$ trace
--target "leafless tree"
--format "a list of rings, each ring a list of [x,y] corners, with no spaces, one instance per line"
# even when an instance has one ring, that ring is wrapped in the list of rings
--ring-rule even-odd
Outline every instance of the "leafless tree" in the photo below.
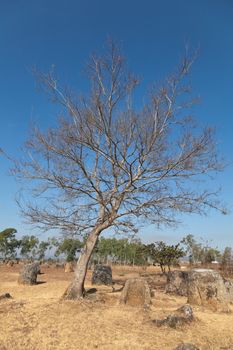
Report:
[[[140,81],[128,72],[124,59],[119,49],[114,43],[110,43],[105,54],[101,57],[93,55],[88,66],[88,77],[91,84],[90,91],[87,97],[79,96],[72,91],[62,87],[53,72],[38,74],[39,81],[53,102],[62,106],[62,115],[58,119],[57,125],[44,132],[34,127],[25,145],[23,158],[15,161],[12,174],[25,181],[34,197],[28,201],[21,202],[21,209],[29,222],[45,230],[54,229],[86,235],[87,241],[78,261],[74,280],[63,296],[69,300],[84,297],[84,282],[90,257],[100,234],[105,230],[112,227],[123,231],[136,231],[139,223],[149,223],[174,225],[178,213],[205,213],[208,208],[220,208],[214,192],[199,181],[222,168],[217,158],[212,128],[198,128],[188,114],[190,108],[195,101],[190,98],[190,89],[187,83],[187,77],[193,62],[193,56],[186,55],[177,70],[160,84],[151,88],[140,105],[133,102],[135,89]]]

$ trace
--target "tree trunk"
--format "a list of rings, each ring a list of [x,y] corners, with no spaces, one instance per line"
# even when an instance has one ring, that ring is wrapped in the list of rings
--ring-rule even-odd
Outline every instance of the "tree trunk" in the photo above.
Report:
[[[85,279],[87,271],[88,264],[91,256],[99,235],[102,231],[98,228],[95,228],[90,234],[82,251],[76,266],[74,279],[69,286],[62,297],[65,299],[71,300],[83,298],[85,293],[84,284]]]

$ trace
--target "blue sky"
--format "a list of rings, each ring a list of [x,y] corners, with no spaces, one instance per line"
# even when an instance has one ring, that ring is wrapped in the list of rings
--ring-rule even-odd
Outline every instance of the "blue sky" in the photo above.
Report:
[[[193,92],[201,97],[201,103],[195,110],[196,117],[203,123],[208,123],[216,126],[219,149],[230,164],[217,178],[216,186],[222,186],[222,198],[227,204],[229,209],[233,209],[233,136],[233,20],[233,2],[229,0],[155,0],[133,1],[89,0],[84,1],[74,0],[26,0],[0,0],[0,7],[0,126],[0,147],[5,149],[10,155],[17,156],[20,152],[20,147],[26,138],[31,121],[35,119],[40,126],[45,127],[54,122],[53,109],[43,95],[37,93],[31,69],[35,65],[42,70],[47,70],[55,63],[57,71],[64,81],[81,91],[86,87],[84,68],[91,52],[101,49],[107,37],[110,36],[121,44],[131,69],[143,78],[143,86],[166,76],[175,68],[181,57],[187,42],[193,47],[200,46],[200,55],[192,71]],[[173,230],[164,229],[160,230],[150,227],[143,230],[143,238],[148,241],[162,239],[175,241],[188,233],[211,240],[220,247],[232,244],[232,229],[233,213],[224,216],[212,211],[208,217],[182,216],[183,224]],[[14,199],[19,187],[15,181],[7,173],[10,163],[5,159],[0,157],[0,230],[6,227],[16,227],[21,234],[30,232],[30,228],[23,224],[23,220],[19,215]]]

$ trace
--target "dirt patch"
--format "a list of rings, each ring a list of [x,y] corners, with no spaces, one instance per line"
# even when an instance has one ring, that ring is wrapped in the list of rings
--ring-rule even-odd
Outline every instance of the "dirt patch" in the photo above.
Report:
[[[65,274],[63,269],[41,267],[42,274],[38,276],[39,284],[34,286],[22,286],[17,284],[19,266],[10,267],[0,266],[0,294],[10,293],[14,299],[2,300],[0,304],[0,350],[80,350],[91,349],[116,350],[146,350],[150,349],[157,350],[172,350],[180,343],[194,343],[203,350],[217,350],[233,344],[233,335],[232,331],[233,313],[227,314],[216,313],[197,308],[193,308],[197,322],[187,326],[185,330],[164,328],[158,328],[151,324],[151,320],[165,317],[179,307],[186,303],[187,298],[166,295],[160,288],[156,289],[150,309],[146,310],[128,307],[123,307],[119,304],[120,292],[112,292],[112,286],[98,286],[96,293],[90,294],[84,302],[64,301],[60,300],[74,273]],[[143,272],[139,268],[113,268],[113,279],[123,285],[128,278],[139,277]],[[91,289],[91,271],[88,271],[86,287]],[[152,275],[157,272],[151,268],[147,273]]]

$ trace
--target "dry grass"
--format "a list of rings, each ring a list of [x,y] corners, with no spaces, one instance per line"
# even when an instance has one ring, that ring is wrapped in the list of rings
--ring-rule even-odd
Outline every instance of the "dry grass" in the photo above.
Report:
[[[150,310],[144,310],[118,305],[119,293],[112,293],[111,287],[97,287],[98,291],[83,302],[62,302],[60,298],[72,277],[72,273],[66,274],[60,269],[52,268],[42,269],[43,274],[39,276],[39,282],[45,282],[32,287],[17,285],[18,266],[10,267],[0,266],[0,294],[9,292],[14,298],[0,301],[0,350],[20,350],[31,349],[35,350],[70,349],[80,350],[91,349],[116,350],[124,349],[145,350],[153,349],[166,350],[174,349],[179,342],[189,342],[197,344],[203,350],[216,350],[233,345],[233,313],[227,314],[214,313],[207,311],[195,309],[196,321],[191,325],[181,329],[157,328],[150,320],[162,317],[186,302],[186,298],[169,296],[163,293],[161,286],[162,282],[158,279],[160,287],[153,298],[153,303]],[[137,268],[118,267],[113,270],[115,279],[122,283],[126,278],[139,276],[141,270]],[[89,271],[87,281],[87,286],[91,287]],[[146,273],[155,273],[152,267]]]

